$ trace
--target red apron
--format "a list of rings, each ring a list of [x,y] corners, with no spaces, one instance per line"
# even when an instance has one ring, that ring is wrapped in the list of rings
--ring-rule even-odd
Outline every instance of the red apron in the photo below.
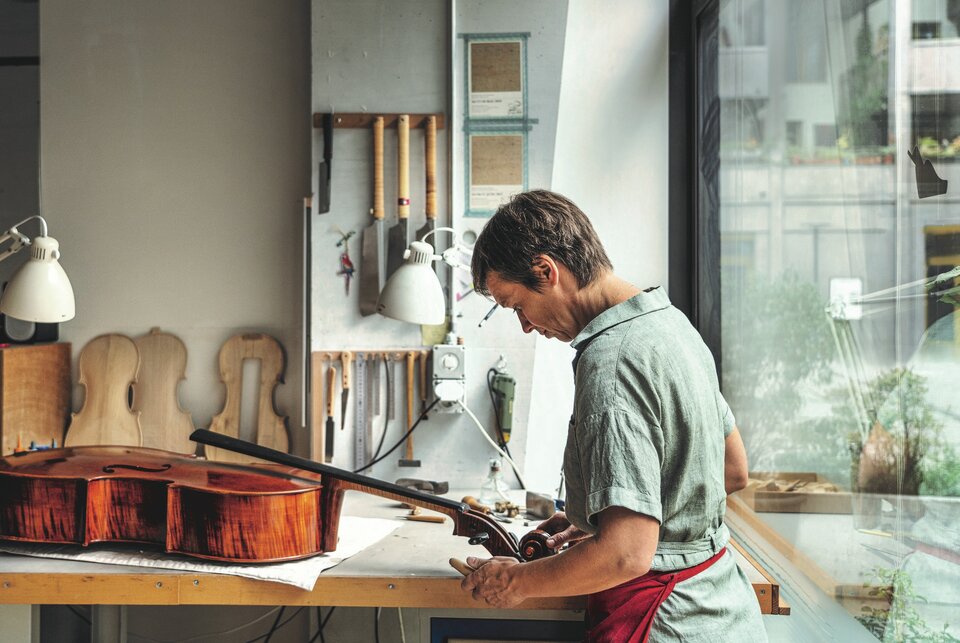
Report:
[[[587,632],[586,643],[645,643],[648,639],[657,610],[672,592],[676,584],[690,578],[707,569],[721,558],[728,551],[724,548],[709,559],[693,567],[671,572],[651,572],[620,585],[589,596],[587,600],[586,621]]]

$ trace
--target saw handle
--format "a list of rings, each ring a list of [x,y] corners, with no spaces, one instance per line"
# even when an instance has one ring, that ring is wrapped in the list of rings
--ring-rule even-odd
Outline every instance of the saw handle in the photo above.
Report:
[[[425,135],[425,178],[426,182],[425,203],[425,213],[427,220],[436,220],[437,210],[436,162],[436,116],[432,115],[426,118]]]
[[[347,390],[351,388],[351,373],[352,369],[353,353],[349,351],[341,351],[342,373],[342,389]]]
[[[374,203],[372,211],[374,219],[378,220],[383,220],[385,211],[384,200],[384,117],[378,116],[374,119],[373,126],[374,160]]]
[[[328,418],[332,418],[334,414],[335,404],[335,393],[336,373],[336,369],[332,364],[328,367],[327,374],[327,414]]]
[[[405,219],[409,218],[410,204],[409,167],[409,115],[404,114],[399,116],[397,125],[398,131],[398,219]]]

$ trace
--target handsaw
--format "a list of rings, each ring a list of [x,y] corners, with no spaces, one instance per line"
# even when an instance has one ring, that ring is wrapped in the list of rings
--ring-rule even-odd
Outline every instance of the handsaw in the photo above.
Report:
[[[387,268],[387,279],[402,265],[407,247],[407,227],[410,207],[409,176],[409,115],[399,115],[397,124],[398,138],[398,222],[390,229],[388,239]]]
[[[436,171],[436,116],[427,116],[425,128],[425,181],[426,185],[425,198],[425,213],[426,219],[425,224],[416,232],[415,239],[422,241],[424,236],[436,228],[437,204]],[[437,243],[434,238],[431,243],[435,248]]]
[[[319,164],[318,179],[318,191],[316,203],[317,214],[323,214],[329,212],[330,208],[330,187],[332,175],[333,127],[333,113],[325,113],[323,116],[323,130],[324,148],[323,157]]]
[[[362,243],[362,260],[359,284],[359,306],[361,315],[367,316],[375,313],[380,292],[383,286],[382,252],[384,239],[383,221],[384,217],[383,137],[384,133],[384,120],[382,116],[378,116],[374,119],[373,128],[374,156],[374,195],[372,213],[375,222],[363,230]]]

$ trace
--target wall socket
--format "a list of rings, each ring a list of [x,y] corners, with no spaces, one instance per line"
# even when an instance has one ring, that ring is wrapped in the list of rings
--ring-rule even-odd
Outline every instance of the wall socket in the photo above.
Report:
[[[448,413],[463,413],[463,403],[465,399],[465,346],[453,344],[439,344],[432,347],[432,379],[434,394],[439,401],[434,408],[437,412]]]

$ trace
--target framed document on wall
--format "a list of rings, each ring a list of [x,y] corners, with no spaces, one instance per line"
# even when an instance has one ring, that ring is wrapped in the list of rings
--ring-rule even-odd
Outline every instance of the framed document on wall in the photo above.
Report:
[[[522,118],[526,115],[525,66],[525,36],[475,36],[467,41],[468,119]]]
[[[525,152],[526,138],[523,132],[476,132],[469,135],[468,157],[469,183],[467,191],[468,203],[468,215],[481,216],[491,213],[508,200],[511,196],[524,190],[526,185],[526,175]]]

